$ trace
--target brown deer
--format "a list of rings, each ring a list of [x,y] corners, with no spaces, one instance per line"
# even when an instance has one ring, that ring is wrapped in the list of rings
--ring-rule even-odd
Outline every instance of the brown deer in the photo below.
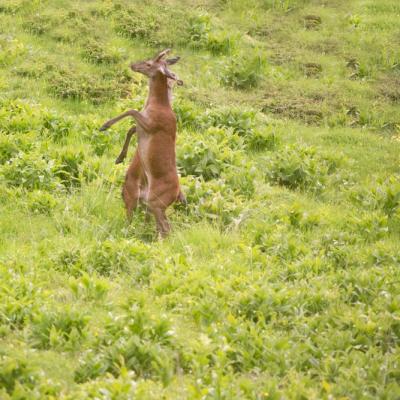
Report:
[[[164,60],[170,50],[166,49],[150,60],[134,63],[130,66],[132,70],[146,75],[149,79],[149,94],[143,111],[130,110],[106,122],[100,129],[105,130],[115,123],[124,118],[130,116],[136,120],[136,127],[132,127],[128,133],[127,140],[136,132],[138,137],[138,145],[137,150],[127,171],[122,193],[125,204],[128,221],[131,220],[133,211],[137,206],[139,202],[143,202],[149,211],[154,215],[158,232],[163,238],[170,232],[170,226],[164,210],[175,201],[186,202],[180,190],[176,166],[175,144],[176,140],[176,118],[171,106],[171,101],[168,86],[168,79],[174,80],[179,86],[184,83],[167,67],[177,62],[179,58]]]
[[[121,151],[115,162],[115,164],[119,164],[123,162],[127,155],[128,150],[131,138],[136,132],[136,126],[132,126],[128,131]],[[176,82],[175,80],[169,78],[167,79],[168,91],[168,96],[171,104],[172,106],[172,89]],[[167,64],[169,64],[169,65],[173,62],[177,62],[180,58],[178,57],[173,58],[175,59],[170,59],[166,60]],[[108,128],[106,127],[101,127],[100,130],[104,130]]]

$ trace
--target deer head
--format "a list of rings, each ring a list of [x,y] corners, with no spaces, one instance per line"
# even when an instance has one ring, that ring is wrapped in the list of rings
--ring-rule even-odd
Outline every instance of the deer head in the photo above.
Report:
[[[159,73],[165,76],[169,79],[174,80],[179,85],[183,85],[183,81],[180,80],[173,72],[169,70],[168,66],[174,64],[179,61],[180,57],[176,57],[168,59],[165,59],[166,55],[170,52],[170,49],[165,49],[159,53],[152,59],[145,61],[134,63],[130,66],[133,71],[141,73],[145,75],[150,78],[155,78]]]

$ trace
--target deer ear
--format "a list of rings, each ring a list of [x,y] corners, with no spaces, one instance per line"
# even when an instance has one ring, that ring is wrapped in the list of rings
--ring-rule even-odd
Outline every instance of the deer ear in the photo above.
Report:
[[[173,80],[176,81],[177,85],[181,86],[183,85],[183,81],[178,78],[177,75],[172,72],[167,68],[165,66],[160,69],[163,74],[168,78]]]
[[[180,57],[179,56],[175,56],[177,57],[167,59],[165,60],[167,64],[168,65],[172,65],[176,63],[180,60]]]
[[[164,57],[170,52],[170,49],[166,49],[162,51],[155,56],[153,60],[157,62],[158,61],[159,61]]]

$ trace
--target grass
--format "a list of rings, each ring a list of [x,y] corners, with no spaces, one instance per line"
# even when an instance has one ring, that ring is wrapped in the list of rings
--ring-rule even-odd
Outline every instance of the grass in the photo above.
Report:
[[[400,115],[399,108],[400,54],[397,43],[400,8],[395,0],[318,1],[308,0],[148,1],[136,6],[127,1],[57,2],[2,0],[0,14],[0,399],[399,399],[400,281]],[[187,208],[178,205],[168,211],[174,230],[164,242],[156,238],[153,224],[146,224],[143,210],[138,210],[131,225],[126,225],[120,193],[126,165],[113,164],[129,126],[128,120],[103,133],[98,130],[104,121],[126,108],[142,108],[147,92],[147,80],[128,71],[129,62],[143,59],[170,45],[183,59],[174,68],[186,85],[174,90],[174,108],[178,118],[177,156],[182,188],[190,204]]]

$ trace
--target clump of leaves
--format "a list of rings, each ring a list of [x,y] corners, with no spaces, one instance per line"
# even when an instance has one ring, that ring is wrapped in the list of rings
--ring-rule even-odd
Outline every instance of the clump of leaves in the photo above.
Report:
[[[24,54],[27,50],[25,45],[17,39],[11,36],[0,35],[0,66],[7,65],[14,62],[18,57]]]
[[[111,135],[106,131],[99,131],[98,129],[94,129],[85,136],[90,140],[94,152],[97,156],[101,156],[109,150],[115,141],[116,137]]]
[[[110,50],[104,42],[100,42],[97,40],[93,39],[86,42],[84,46],[83,52],[82,54],[85,59],[95,64],[115,64],[121,61],[122,57],[121,52],[113,48]]]
[[[78,72],[71,68],[64,67],[53,71],[48,81],[50,91],[56,96],[64,99],[68,98],[80,100],[86,100],[97,104],[129,95],[130,89],[131,76],[124,72],[109,71],[100,76]]]
[[[61,311],[56,311],[48,309],[43,309],[34,316],[31,327],[31,339],[35,347],[43,349],[58,347],[73,346],[79,342],[85,334],[85,328],[88,322],[88,318],[83,314],[75,310],[64,309]]]
[[[53,113],[46,113],[43,118],[43,124],[41,130],[42,135],[50,137],[53,141],[57,142],[61,142],[62,140],[66,139],[73,129],[73,125],[72,120],[68,119],[64,117],[61,117]]]
[[[95,271],[100,274],[106,276],[128,270],[131,263],[138,262],[146,262],[148,255],[148,247],[144,244],[134,241],[121,240],[117,241],[112,239],[108,239],[91,247],[85,258],[85,268]]]
[[[30,398],[28,397],[19,397],[22,395],[29,395],[29,391],[33,389],[38,381],[38,372],[24,360],[4,355],[0,355],[0,397],[7,399],[12,398]]]
[[[1,172],[6,185],[22,187],[30,190],[34,189],[49,190],[57,187],[57,180],[55,179],[54,170],[55,161],[41,154],[37,154],[36,152],[29,153],[19,152],[1,167]]]
[[[20,151],[24,152],[29,151],[32,147],[32,142],[26,138],[28,137],[23,136],[10,134],[6,134],[0,131],[0,165],[5,163],[10,160],[17,155]]]
[[[57,156],[58,163],[57,167],[55,171],[55,175],[59,178],[62,184],[67,187],[80,186],[82,181],[82,176],[84,172],[82,167],[85,157],[83,152],[78,152],[70,150],[66,150],[58,153]]]
[[[372,183],[374,187],[364,188],[356,192],[352,192],[351,195],[352,200],[366,208],[373,210],[380,210],[386,214],[391,219],[396,217],[396,215],[400,210],[400,178],[394,174],[387,179]]]
[[[0,281],[5,283],[0,284],[0,325],[6,325],[13,329],[20,329],[24,327],[26,322],[30,320],[36,311],[38,306],[43,298],[41,288],[35,285],[34,276],[23,266],[12,267],[8,265],[4,265],[0,264]]]
[[[108,282],[104,279],[97,278],[94,274],[90,275],[84,273],[80,276],[75,278],[71,277],[68,282],[70,288],[72,292],[76,298],[83,298],[87,301],[88,300],[92,300],[97,301],[102,300],[106,297],[109,287]]]
[[[201,177],[188,176],[181,178],[181,187],[187,198],[189,206],[190,220],[197,220],[201,221],[206,219],[211,222],[220,223],[224,227],[228,226],[236,220],[240,218],[241,214],[245,211],[246,205],[245,198],[238,193],[234,188],[232,184],[230,184],[223,178],[206,181]],[[253,185],[253,179],[246,181],[244,187],[247,185]],[[254,190],[254,186],[250,189]]]
[[[42,35],[49,32],[53,26],[57,23],[57,20],[53,17],[44,14],[36,13],[29,18],[25,18],[22,26],[24,30],[32,34],[37,35]]]
[[[237,89],[241,89],[244,90],[256,87],[262,80],[266,64],[266,63],[263,57],[259,55],[251,58],[232,58],[224,67],[220,75],[220,80],[223,85]]]
[[[225,32],[219,31],[212,27],[210,15],[206,14],[199,14],[201,15],[192,16],[189,22],[188,36],[191,47],[198,49],[205,49],[216,55],[219,54],[226,54],[230,52],[234,45],[235,40]]]
[[[28,193],[28,206],[31,211],[35,213],[41,214],[50,215],[56,206],[57,205],[57,201],[52,194],[39,190]]]
[[[106,392],[108,399],[129,400],[135,397],[137,383],[136,383],[134,371],[129,371],[124,365],[120,366],[118,376],[116,377],[109,373],[106,374],[100,378],[91,380],[79,385],[76,391],[71,394],[66,395],[65,400],[94,400],[103,399]]]
[[[280,143],[280,139],[276,132],[269,129],[265,129],[261,130],[253,130],[251,134],[245,136],[245,142],[247,146],[250,150],[255,151],[273,150],[278,147]]]
[[[21,100],[6,100],[2,101],[0,98],[0,129],[7,134],[18,135],[21,133],[26,134],[32,134],[33,131],[41,129],[43,122],[43,118],[46,114],[47,110],[34,104]]]
[[[228,108],[222,108],[210,110],[207,110],[201,118],[201,125],[205,127],[213,126],[218,127],[231,128],[233,131],[241,136],[244,136],[251,133],[255,125],[256,117],[256,112],[252,110],[244,110],[240,108],[234,107]]]
[[[325,188],[328,176],[334,172],[338,166],[339,160],[329,155],[321,154],[315,147],[295,146],[287,146],[281,151],[273,153],[266,163],[266,179],[271,183],[287,187],[290,189],[308,190],[312,192],[320,192]]]
[[[78,368],[75,372],[75,381],[81,383],[109,373],[118,376],[121,370],[121,363],[129,370],[133,371],[140,377],[161,380],[165,383],[169,381],[171,373],[174,368],[179,351],[179,345],[174,336],[174,332],[168,319],[160,315],[154,316],[150,314],[139,304],[130,304],[122,315],[110,315],[104,334],[99,339],[95,347],[95,351],[90,350],[83,355]]]
[[[228,141],[226,139],[224,143],[217,143],[215,138],[210,137],[206,140],[197,140],[193,142],[187,142],[180,146],[178,157],[178,164],[181,174],[184,176],[190,175],[203,177],[206,181],[220,176],[223,171],[235,165],[239,167],[241,159],[239,150],[233,151],[225,145]]]
[[[115,28],[117,33],[122,36],[133,39],[140,39],[149,41],[158,28],[160,23],[157,14],[151,12],[152,10],[150,6],[147,10],[142,8],[139,10],[131,8],[125,8],[117,13],[116,26]]]

